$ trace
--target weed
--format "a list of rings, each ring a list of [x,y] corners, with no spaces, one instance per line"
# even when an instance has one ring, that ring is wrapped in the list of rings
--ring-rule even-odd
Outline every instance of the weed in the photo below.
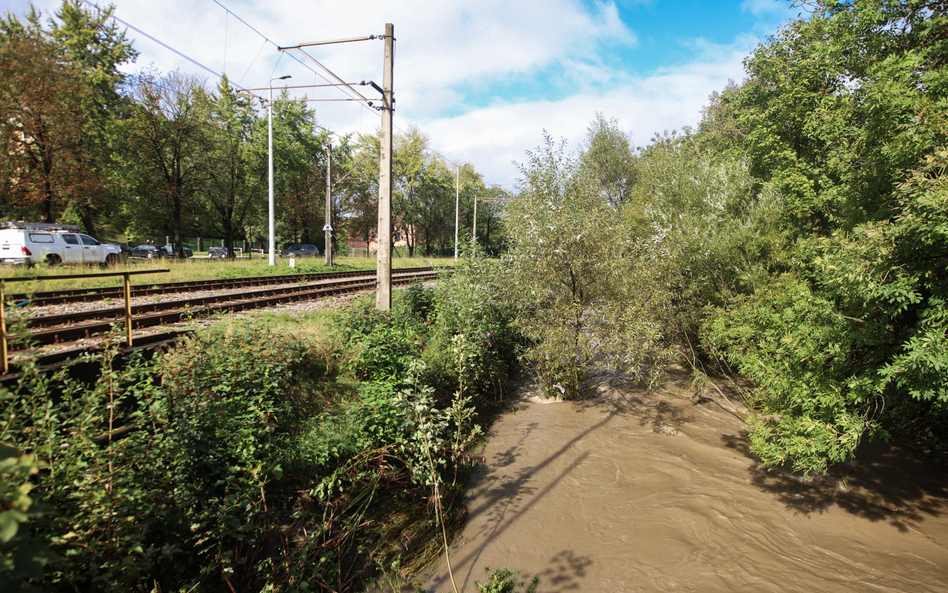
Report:
[[[523,590],[523,585],[516,582],[520,572],[513,572],[504,567],[492,571],[490,568],[484,567],[489,576],[489,580],[485,583],[475,582],[478,591],[482,593],[515,593]],[[528,593],[535,593],[537,589],[539,580],[539,576],[534,576],[525,592]]]

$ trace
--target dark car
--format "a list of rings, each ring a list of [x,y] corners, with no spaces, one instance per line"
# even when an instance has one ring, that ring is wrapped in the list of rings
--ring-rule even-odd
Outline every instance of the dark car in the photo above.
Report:
[[[132,257],[132,247],[127,244],[109,244],[115,246],[119,248],[121,252],[121,256],[124,258]]]
[[[311,257],[317,257],[320,253],[317,247],[311,244],[292,244],[280,252],[280,257],[292,257],[296,258]]]
[[[156,259],[167,256],[167,254],[164,250],[153,244],[143,244],[132,248],[130,254],[132,258],[141,259]]]
[[[172,257],[174,254],[172,245],[166,245],[159,248],[165,252],[165,257]],[[183,245],[182,248],[184,258],[191,258],[193,255],[193,251],[189,248]]]
[[[224,258],[228,257],[228,251],[226,247],[210,247],[208,250],[208,258]]]

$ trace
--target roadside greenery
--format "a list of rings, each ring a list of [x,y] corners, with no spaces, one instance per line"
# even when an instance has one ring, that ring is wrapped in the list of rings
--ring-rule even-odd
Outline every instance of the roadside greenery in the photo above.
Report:
[[[0,397],[0,498],[0,585],[49,590],[352,590],[365,575],[409,575],[440,552],[445,538],[464,518],[459,498],[486,415],[501,403],[507,374],[518,356],[549,394],[580,398],[589,386],[590,369],[620,370],[653,385],[669,361],[685,361],[701,372],[740,372],[754,382],[745,395],[752,450],[766,465],[817,473],[854,456],[864,438],[897,439],[945,459],[948,448],[948,185],[948,18],[941,3],[923,0],[805,1],[811,12],[764,42],[746,61],[747,78],[712,96],[698,130],[660,133],[645,147],[635,147],[616,121],[598,115],[575,154],[549,137],[525,159],[521,192],[483,210],[488,228],[507,229],[506,240],[487,232],[465,248],[462,264],[434,288],[418,286],[398,293],[391,313],[377,312],[368,302],[354,305],[336,318],[331,343],[320,345],[284,327],[228,325],[152,361],[104,357],[102,378],[90,388],[62,372],[49,377],[28,366],[18,385]],[[398,139],[395,207],[400,218],[418,230],[410,250],[441,251],[451,173],[416,129]],[[190,83],[174,100],[198,96],[224,125],[215,159],[247,159],[229,180],[218,170],[212,195],[221,222],[252,229],[240,194],[254,186],[254,157],[238,141],[260,130],[224,82],[215,96]],[[294,153],[326,157],[312,142],[312,114],[298,104],[279,116],[286,149],[287,233],[301,237],[315,223],[307,208],[315,167],[291,168]],[[2,43],[38,60],[57,27],[43,32],[36,16],[3,22]],[[357,175],[343,196],[354,234],[370,234],[372,183]],[[146,112],[144,95],[123,121],[144,134],[149,120],[173,132],[172,110]],[[175,208],[199,207],[191,179],[164,183],[175,229]],[[6,187],[10,207],[47,208],[46,198]],[[378,150],[368,135],[338,150],[352,162]],[[475,171],[462,170],[466,205],[485,189]],[[481,590],[513,590],[516,575],[501,568]],[[94,120],[63,118],[62,141],[73,139]],[[133,180],[139,172],[123,170],[123,187],[147,195]],[[52,211],[74,212],[81,205],[61,202]],[[132,57],[129,48],[114,55],[113,65]],[[11,98],[13,78],[4,78],[1,91]],[[139,91],[160,78],[141,77]],[[126,48],[112,30],[111,46]],[[498,261],[484,257],[506,247]]]
[[[150,361],[138,356],[117,358],[117,344],[102,358],[99,378],[90,386],[71,374],[68,367],[49,375],[26,362],[21,380],[0,398],[0,501],[0,582],[4,590],[83,591],[178,590],[201,591],[356,591],[368,579],[408,578],[441,552],[444,541],[463,521],[462,497],[475,446],[490,415],[500,404],[514,349],[502,307],[494,293],[478,290],[477,271],[487,263],[477,261],[442,279],[435,288],[420,286],[397,292],[392,313],[378,313],[369,301],[354,304],[337,316],[333,339],[308,334],[305,318],[271,318],[214,326]]]
[[[602,199],[603,181],[588,165],[592,157],[576,158],[566,153],[564,146],[547,137],[545,145],[531,154],[522,169],[527,188],[510,201],[506,211],[508,228],[511,232],[511,250],[504,258],[506,274],[498,279],[498,290],[503,290],[514,316],[513,325],[525,339],[523,359],[549,394],[576,397],[591,365],[621,369],[652,383],[675,351],[669,340],[661,313],[668,307],[664,262],[655,256],[647,236],[627,232],[618,207],[611,201]],[[599,133],[614,129],[614,125],[600,122]]]
[[[940,3],[919,1],[851,2],[807,2],[814,12],[810,19],[795,21],[765,43],[747,61],[748,79],[713,99],[699,137],[733,158],[747,158],[752,173],[780,193],[777,223],[789,240],[786,263],[708,315],[705,342],[759,384],[752,403],[761,412],[751,421],[753,449],[768,465],[790,464],[800,470],[822,470],[853,455],[863,436],[898,438],[932,452],[948,452],[948,391],[944,267],[946,254],[944,173],[946,162],[946,15]]]

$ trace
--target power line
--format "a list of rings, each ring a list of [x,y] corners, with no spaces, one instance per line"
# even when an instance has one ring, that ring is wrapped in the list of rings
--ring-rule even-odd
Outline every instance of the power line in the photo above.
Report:
[[[114,13],[108,17],[114,20],[144,36],[179,56],[187,60],[197,66],[219,78],[223,75],[215,71],[187,55],[177,50],[149,34],[114,15]],[[103,10],[89,0],[80,0],[84,3],[100,11]]]
[[[343,43],[354,41],[360,41],[381,38],[382,36],[371,35],[366,37],[336,40],[325,42],[304,43],[293,47],[282,47],[252,26],[239,16],[217,0],[214,0],[215,3],[246,26],[252,31],[280,51],[282,56],[285,49],[298,49],[304,46],[323,44]],[[289,56],[302,66],[316,75],[328,83],[332,82],[290,52]],[[313,58],[301,50],[300,51],[306,55],[333,76],[334,74]],[[363,103],[363,107],[376,115],[380,117],[380,114],[368,106]]]
[[[326,82],[328,86],[342,87],[339,91],[348,94],[344,89],[348,89],[361,98],[355,99],[349,96],[351,101],[360,103],[364,109],[381,118],[381,114],[368,104],[368,100],[355,90],[351,88],[351,83],[345,83],[337,76],[300,48],[304,46],[344,43],[384,38],[384,36],[371,35],[366,37],[307,43],[300,44],[292,47],[281,47],[242,18],[224,5],[218,0],[212,0],[223,10],[265,41],[241,79],[247,75],[266,44],[270,44],[278,50],[297,49],[338,80],[342,84],[334,84],[326,77],[291,53],[288,53],[289,57]],[[113,10],[110,18],[145,37],[209,73],[216,78],[222,78],[227,73],[219,73],[195,59],[191,57],[115,15]],[[315,122],[314,126],[340,139],[344,136]],[[437,155],[447,162],[459,167],[463,166],[440,153],[431,149],[432,153]],[[80,0],[85,4],[98,10],[102,10],[99,6],[89,0]],[[249,90],[238,83],[232,83],[234,88],[242,91],[249,92]],[[404,134],[409,133],[397,125],[393,125],[395,129]],[[250,94],[263,101],[263,97],[250,92]],[[314,99],[306,101],[328,101]],[[280,51],[281,56],[288,52]]]

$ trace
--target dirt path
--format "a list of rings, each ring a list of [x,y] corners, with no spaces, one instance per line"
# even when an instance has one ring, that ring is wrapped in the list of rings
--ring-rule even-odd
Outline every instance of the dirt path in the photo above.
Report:
[[[792,476],[762,472],[747,451],[748,442],[740,420],[721,405],[688,397],[685,372],[672,373],[665,389],[653,394],[625,387],[603,389],[599,398],[583,403],[544,403],[526,386],[519,391],[513,411],[506,413],[494,424],[485,452],[486,460],[469,495],[469,523],[451,549],[457,587],[476,592],[473,580],[485,581],[484,567],[502,567],[523,571],[523,577],[540,574],[540,593],[601,591],[618,592],[687,591],[714,592],[943,592],[948,591],[948,478],[945,471],[889,446],[874,446],[861,452],[860,464],[844,483],[836,478],[807,483]],[[424,585],[427,593],[452,591],[443,565]]]

